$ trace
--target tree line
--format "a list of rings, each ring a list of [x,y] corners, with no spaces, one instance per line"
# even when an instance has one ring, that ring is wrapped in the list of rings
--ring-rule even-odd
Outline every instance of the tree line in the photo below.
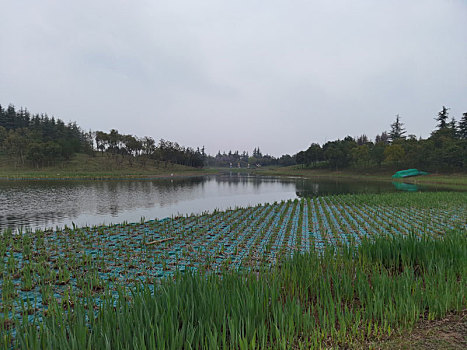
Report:
[[[50,166],[69,159],[77,153],[86,153],[92,156],[101,155],[111,160],[118,166],[127,163],[131,166],[137,162],[144,167],[148,163],[166,165],[170,163],[196,167],[203,167],[206,156],[204,147],[200,150],[181,146],[177,143],[161,139],[157,144],[153,138],[147,137],[140,138],[136,136],[123,134],[114,129],[107,133],[103,131],[85,132],[73,122],[66,124],[61,120],[44,114],[31,115],[29,111],[21,108],[17,111],[13,105],[3,108],[0,104],[0,153],[4,154],[17,166],[23,166],[27,165],[37,167]]]
[[[307,150],[298,152],[295,156],[296,163],[310,168],[341,169],[349,168],[360,169],[384,168],[388,169],[417,168],[429,171],[467,171],[467,113],[464,114],[458,123],[454,118],[449,119],[449,109],[445,105],[435,118],[437,122],[436,128],[427,139],[418,138],[414,135],[407,134],[399,114],[391,125],[389,131],[385,131],[375,137],[373,142],[365,135],[355,138],[348,136],[341,140],[329,141],[322,146],[313,142]]]
[[[133,165],[135,161],[144,167],[150,161],[160,163],[167,165],[170,163],[194,167],[203,167],[206,155],[203,147],[200,151],[199,146],[196,150],[192,148],[180,146],[177,142],[173,142],[162,139],[156,144],[155,140],[151,137],[146,136],[141,138],[131,135],[120,134],[118,130],[112,129],[109,133],[98,131],[94,133],[95,139],[96,150],[103,154],[113,158],[118,164],[128,160],[129,165]]]
[[[22,166],[29,164],[38,167],[52,165],[59,161],[68,160],[76,153],[84,152],[88,153],[92,152],[92,142],[90,134],[84,132],[74,123],[65,124],[62,120],[49,117],[45,114],[40,114],[31,115],[27,110],[22,108],[17,111],[14,106],[10,105],[4,109],[0,104],[0,152],[4,153],[12,159],[16,166]]]
[[[246,166],[290,165],[295,164],[294,157],[287,155],[277,158],[261,152],[259,148],[255,148],[251,157],[246,150],[242,153],[229,151],[212,156],[206,154],[204,147],[198,148],[184,147],[175,142],[162,139],[157,142],[150,136],[140,137],[128,134],[123,134],[114,128],[109,131],[84,132],[74,123],[65,124],[62,120],[43,114],[32,115],[25,109],[16,110],[13,104],[4,109],[0,104],[0,153],[6,154],[17,166],[30,165],[36,167],[50,166],[69,159],[77,153],[86,153],[92,156],[99,155],[105,157],[119,167],[123,164],[145,166],[149,164],[160,166],[166,166],[170,164],[177,164],[194,167],[213,166],[213,167]]]
[[[233,152],[232,151],[220,153],[220,151],[214,156],[206,155],[205,162],[205,166],[218,167],[239,167],[243,168],[248,167],[252,168],[262,166],[287,166],[296,164],[294,157],[287,154],[277,158],[270,155],[262,153],[259,147],[258,147],[253,150],[251,157],[248,152],[244,151],[241,153],[237,150]]]
[[[398,114],[388,130],[378,134],[372,142],[365,134],[355,138],[350,136],[323,144],[313,143],[305,150],[293,155],[283,155],[277,158],[261,152],[259,147],[255,148],[251,156],[247,151],[219,152],[214,156],[206,154],[204,147],[195,149],[162,139],[158,142],[147,136],[141,138],[133,135],[119,133],[118,130],[85,132],[74,123],[65,124],[62,120],[42,114],[32,115],[25,109],[16,110],[13,104],[4,109],[0,104],[0,152],[8,156],[16,166],[31,165],[37,167],[53,165],[59,162],[69,160],[75,153],[86,153],[90,155],[106,157],[117,165],[127,164],[133,166],[136,162],[139,166],[178,164],[194,167],[232,167],[285,166],[299,164],[305,167],[341,170],[346,168],[363,169],[385,169],[418,168],[429,171],[467,171],[467,112],[458,122],[453,118],[449,119],[449,109],[443,106],[435,118],[437,124],[435,129],[427,139],[417,139],[415,135],[408,135]]]

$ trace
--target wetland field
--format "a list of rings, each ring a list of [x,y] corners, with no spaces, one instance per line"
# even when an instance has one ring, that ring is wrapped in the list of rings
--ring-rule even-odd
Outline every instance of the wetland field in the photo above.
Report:
[[[387,340],[413,327],[421,320],[435,320],[466,309],[467,245],[467,192],[428,191],[420,192],[375,189],[326,193],[316,191],[327,187],[294,181],[279,185],[285,189],[276,201],[260,202],[277,194],[271,187],[260,193],[270,192],[254,204],[172,215],[161,219],[145,219],[102,225],[66,224],[59,228],[39,228],[5,227],[0,237],[0,313],[1,347],[6,348],[90,348],[187,349],[212,348],[241,349],[274,348],[366,347],[369,343]]]

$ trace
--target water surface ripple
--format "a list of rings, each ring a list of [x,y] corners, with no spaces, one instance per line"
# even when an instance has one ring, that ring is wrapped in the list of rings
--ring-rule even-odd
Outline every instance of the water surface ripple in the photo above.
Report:
[[[142,218],[151,219],[210,211],[291,199],[299,197],[344,193],[370,192],[375,193],[393,191],[397,190],[390,182],[374,183],[325,179],[278,178],[253,176],[242,174],[224,174],[226,175],[150,180],[114,180],[86,181],[70,180],[0,181],[0,232],[7,227],[14,229],[23,228],[50,228],[71,226],[72,222],[79,226],[116,223],[124,221],[135,222]]]

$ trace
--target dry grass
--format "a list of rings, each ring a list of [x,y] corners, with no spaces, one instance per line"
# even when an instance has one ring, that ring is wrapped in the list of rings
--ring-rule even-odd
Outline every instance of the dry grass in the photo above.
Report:
[[[362,348],[380,349],[384,350],[395,349],[412,349],[416,350],[427,349],[439,349],[446,350],[448,349],[459,350],[467,348],[467,310],[463,310],[463,312],[455,314],[450,314],[440,320],[428,321],[424,320],[420,322],[410,331],[405,332],[383,342],[365,344]]]

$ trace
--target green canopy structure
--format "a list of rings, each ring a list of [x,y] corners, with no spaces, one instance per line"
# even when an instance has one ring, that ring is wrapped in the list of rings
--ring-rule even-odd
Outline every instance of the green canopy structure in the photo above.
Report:
[[[426,175],[429,173],[415,169],[406,169],[408,170],[403,170],[396,172],[393,176],[392,174],[392,178],[403,178],[422,175]]]

